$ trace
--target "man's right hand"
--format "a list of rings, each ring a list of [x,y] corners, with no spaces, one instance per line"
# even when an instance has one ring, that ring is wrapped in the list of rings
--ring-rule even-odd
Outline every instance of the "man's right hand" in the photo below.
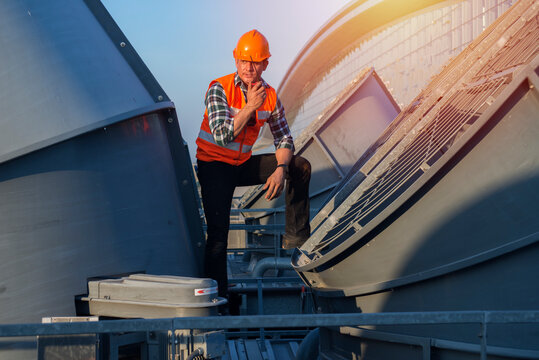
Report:
[[[237,137],[247,124],[250,118],[252,118],[258,108],[264,103],[266,95],[265,88],[260,81],[253,84],[251,83],[248,84],[247,95],[247,103],[234,118],[234,137]]]
[[[247,91],[247,102],[248,106],[255,110],[259,108],[265,101],[266,95],[265,87],[263,86],[261,81],[254,83],[249,83]]]

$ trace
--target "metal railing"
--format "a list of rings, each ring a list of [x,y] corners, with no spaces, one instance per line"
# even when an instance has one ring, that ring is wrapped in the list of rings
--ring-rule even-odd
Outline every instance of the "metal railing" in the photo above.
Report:
[[[411,312],[377,313],[308,314],[240,316],[189,317],[181,318],[120,320],[91,322],[58,323],[46,324],[14,324],[0,325],[0,337],[17,337],[53,335],[88,334],[143,333],[173,331],[184,329],[230,329],[253,328],[296,328],[341,327],[347,326],[354,327],[372,325],[413,325],[442,324],[478,324],[481,328],[478,344],[468,344],[467,348],[460,343],[437,339],[431,339],[428,346],[430,352],[430,347],[458,348],[463,351],[472,351],[479,350],[480,356],[483,360],[487,358],[487,354],[498,351],[511,351],[505,348],[492,347],[487,344],[488,324],[539,324],[539,311],[532,311],[474,311],[452,312]],[[513,349],[519,358],[533,358],[539,356],[539,351],[535,350]],[[406,343],[414,342],[403,338],[397,342]]]

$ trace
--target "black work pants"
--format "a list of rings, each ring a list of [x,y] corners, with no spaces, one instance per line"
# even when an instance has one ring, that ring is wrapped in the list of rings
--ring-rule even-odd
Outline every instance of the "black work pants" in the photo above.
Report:
[[[267,178],[276,170],[277,162],[274,154],[253,155],[243,164],[236,166],[217,161],[211,162],[198,161],[198,176],[201,187],[202,198],[207,226],[207,236],[205,252],[205,276],[218,281],[219,296],[227,297],[228,293],[227,268],[227,245],[230,220],[230,210],[234,191],[237,186],[247,186],[266,183]],[[310,163],[305,159],[299,156],[293,156],[289,168],[285,193],[285,233],[306,238],[310,236],[309,213],[309,185],[311,170]]]

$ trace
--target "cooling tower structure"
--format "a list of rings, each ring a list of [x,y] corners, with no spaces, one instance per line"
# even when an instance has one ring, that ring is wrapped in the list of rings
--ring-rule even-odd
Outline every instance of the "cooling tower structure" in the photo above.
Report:
[[[365,178],[341,201],[328,203],[312,222],[313,235],[293,256],[293,266],[316,293],[320,310],[324,312],[366,312],[501,310],[530,310],[539,307],[539,286],[535,278],[539,270],[539,98],[537,90],[539,83],[539,5],[534,1],[519,1],[490,26],[439,73],[399,115],[396,121],[400,124],[359,170]],[[459,352],[477,342],[478,328],[438,324],[433,326],[417,326],[323,329],[320,338],[324,360],[340,355],[375,358],[378,351],[388,359],[393,350],[402,358],[421,358],[421,341],[450,341]],[[494,325],[489,328],[489,354],[505,358],[536,358],[539,354],[536,326]],[[379,348],[380,340],[392,337],[395,345]],[[407,337],[415,339],[415,347],[402,340]]]
[[[312,185],[310,191],[313,217],[345,182],[349,189],[362,179],[357,168],[373,153],[368,148],[392,129],[379,128],[394,120],[400,109],[413,102],[413,100],[450,59],[456,57],[494,21],[516,2],[511,0],[412,0],[404,2],[397,0],[359,0],[348,3],[314,34],[297,55],[277,89],[296,143],[297,153],[306,157],[313,166]],[[260,188],[252,188],[240,200],[239,208],[248,209],[244,213],[250,225],[259,223],[272,228],[282,223],[282,201],[267,202],[262,199]],[[257,152],[273,151],[273,138],[266,128],[255,145]],[[371,81],[364,78],[366,69],[372,69],[384,92],[376,91],[371,87],[357,85]],[[355,143],[338,133],[343,130],[351,137],[356,137]],[[338,142],[350,155],[334,149]],[[364,109],[368,101],[372,101],[372,112]],[[280,208],[276,211],[256,211],[269,208]],[[350,173],[350,164],[357,162],[357,166]],[[336,200],[346,197],[347,193],[343,191]],[[313,129],[325,122],[322,130]],[[313,142],[305,145],[304,140],[309,138]]]
[[[99,1],[70,1],[7,0],[0,3],[0,172],[0,323],[40,322],[42,316],[75,315],[74,296],[85,293],[88,278],[139,272],[199,277],[203,247],[203,233],[188,150],[182,138],[173,104]]]
[[[380,136],[384,138],[388,128],[400,111],[399,107],[376,72],[373,68],[364,68],[347,86],[301,134],[294,140],[295,154],[306,158],[311,164],[312,177],[309,186],[310,206],[314,213],[327,201],[329,196],[342,182],[355,174],[352,170],[358,167],[358,163],[367,160],[362,155],[369,152],[372,145]],[[251,210],[244,215],[251,217],[250,222],[264,225],[284,224],[284,196],[271,201],[266,200],[264,196],[263,185],[252,187],[242,196],[239,207]],[[274,209],[281,209],[277,214]],[[277,229],[278,234],[283,229]]]
[[[0,343],[0,359],[46,358],[45,350],[87,353],[89,358],[194,359],[401,359],[539,359],[539,170],[539,4],[534,0],[360,0],[352,2],[320,29],[297,57],[278,90],[293,127],[297,151],[313,163],[311,238],[289,257],[263,259],[250,274],[244,254],[261,248],[235,249],[229,260],[239,260],[231,290],[243,300],[240,316],[214,316],[225,300],[216,298],[217,289],[212,279],[200,279],[204,244],[200,206],[187,147],[182,138],[174,106],[100,2],[96,0],[0,0]],[[268,213],[277,213],[282,204],[261,201],[259,188],[252,188],[242,199],[263,229]],[[276,276],[263,277],[270,265]],[[281,256],[287,252],[263,246]],[[265,226],[278,234],[280,227]],[[50,323],[37,324],[45,316]]]

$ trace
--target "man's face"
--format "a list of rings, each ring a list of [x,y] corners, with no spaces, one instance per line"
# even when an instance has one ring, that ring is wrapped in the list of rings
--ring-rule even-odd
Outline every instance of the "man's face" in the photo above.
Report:
[[[257,82],[260,80],[262,73],[266,69],[268,64],[268,60],[266,59],[260,62],[255,62],[238,59],[236,59],[236,66],[238,74],[241,79],[244,83],[249,84]]]

